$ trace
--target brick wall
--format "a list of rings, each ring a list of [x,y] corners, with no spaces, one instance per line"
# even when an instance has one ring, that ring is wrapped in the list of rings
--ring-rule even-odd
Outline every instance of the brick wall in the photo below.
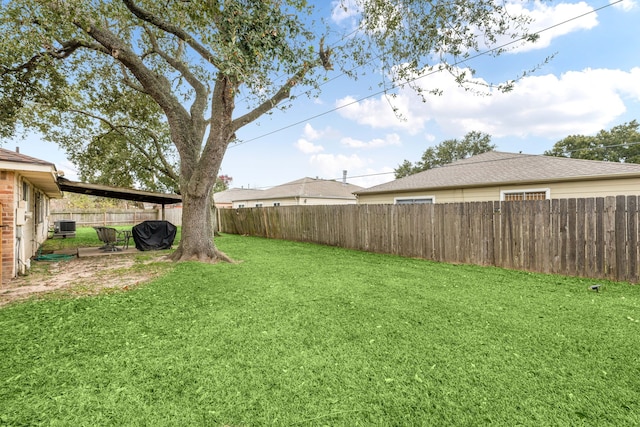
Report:
[[[1,248],[2,254],[1,258],[2,266],[2,283],[8,282],[13,276],[15,263],[14,258],[15,238],[14,234],[15,192],[15,173],[11,171],[0,171],[0,202],[2,209],[1,223],[3,226],[1,229]]]

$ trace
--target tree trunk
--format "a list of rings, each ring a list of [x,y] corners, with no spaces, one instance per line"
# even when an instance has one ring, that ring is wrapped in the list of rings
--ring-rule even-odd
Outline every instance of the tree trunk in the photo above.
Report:
[[[182,235],[180,245],[172,257],[173,261],[196,260],[205,262],[232,261],[227,255],[217,249],[214,242],[214,230],[212,216],[213,190],[227,146],[235,136],[232,121],[235,87],[225,75],[219,73],[214,89],[211,108],[214,113],[211,120],[209,133],[204,149],[200,150],[204,129],[193,125],[193,120],[180,108],[175,110],[169,109],[167,113],[172,131],[172,138],[180,154],[180,186],[183,202],[182,225]]]
[[[211,217],[211,206],[212,198],[210,193],[203,197],[188,194],[183,194],[182,224],[183,224],[180,244],[175,252],[169,257],[175,261],[182,261],[195,260],[203,262],[216,262],[220,261],[233,262],[230,258],[216,247],[214,240],[214,230]]]

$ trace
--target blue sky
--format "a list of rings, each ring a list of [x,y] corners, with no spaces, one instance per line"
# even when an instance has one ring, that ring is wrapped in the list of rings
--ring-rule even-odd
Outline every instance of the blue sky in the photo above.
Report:
[[[640,5],[637,0],[628,0],[612,5],[604,0],[598,1],[527,3],[524,11],[536,19],[531,29],[554,28],[542,32],[537,43],[497,58],[481,57],[470,61],[468,65],[476,70],[475,78],[493,82],[513,78],[555,53],[553,60],[532,74],[518,81],[511,92],[480,95],[459,89],[449,75],[436,73],[417,80],[422,87],[443,89],[443,96],[431,96],[425,102],[409,89],[398,89],[394,99],[375,94],[380,77],[373,74],[355,81],[342,76],[323,86],[323,91],[317,99],[298,98],[290,109],[267,116],[238,132],[241,143],[229,147],[220,172],[233,177],[233,187],[266,188],[309,176],[330,179],[341,179],[343,170],[347,170],[349,183],[368,187],[393,180],[393,170],[404,160],[417,161],[427,148],[447,139],[461,138],[470,131],[480,131],[490,134],[499,151],[540,154],[564,137],[573,134],[591,135],[600,130],[640,118]],[[71,179],[77,179],[77,172],[60,149],[35,137],[15,142],[22,153],[53,162]],[[334,24],[348,30],[351,24],[348,16],[333,13]],[[321,9],[329,18],[336,3],[323,0]],[[397,119],[390,104],[397,108],[406,120]],[[510,7],[515,11],[522,3],[513,2]],[[570,20],[586,13],[582,18]]]

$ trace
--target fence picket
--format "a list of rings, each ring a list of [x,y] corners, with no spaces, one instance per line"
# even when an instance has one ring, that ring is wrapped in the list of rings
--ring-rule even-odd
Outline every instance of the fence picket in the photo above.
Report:
[[[639,205],[637,196],[601,198],[546,200],[541,201],[479,202],[426,205],[385,205],[293,206],[260,208],[220,209],[220,230],[226,233],[253,235],[272,238],[314,242],[354,249],[428,259],[445,262],[468,263],[534,271],[636,282],[640,280],[640,252]]]

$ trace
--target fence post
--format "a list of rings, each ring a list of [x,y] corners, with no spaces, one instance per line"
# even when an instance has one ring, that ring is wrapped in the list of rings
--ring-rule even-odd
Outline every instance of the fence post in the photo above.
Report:
[[[328,244],[375,252],[383,252],[447,262],[462,262],[558,274],[584,276],[596,279],[625,280],[635,282],[640,280],[640,203],[637,196],[610,196],[605,198],[573,199],[558,199],[541,201],[441,204],[418,206],[395,206],[368,204],[337,207],[325,206],[302,206],[273,209],[254,209],[218,210],[225,232]]]
[[[628,260],[626,247],[627,241],[627,223],[626,200],[626,196],[616,196],[615,229],[615,240],[616,262],[616,280],[622,281],[624,280],[628,280],[628,275],[627,271],[628,265]]]
[[[636,283],[638,279],[638,273],[637,269],[638,263],[638,232],[637,223],[638,219],[637,208],[637,202],[638,196],[628,196],[627,201],[627,232],[628,236],[627,240],[628,258],[628,280],[634,283]]]

